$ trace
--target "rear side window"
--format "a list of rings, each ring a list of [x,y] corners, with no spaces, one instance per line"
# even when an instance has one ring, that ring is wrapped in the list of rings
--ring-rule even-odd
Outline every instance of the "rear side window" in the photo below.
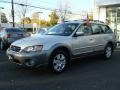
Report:
[[[113,33],[111,29],[110,30],[109,26],[105,25],[101,25],[101,27],[104,33],[106,34]]]
[[[101,34],[102,33],[101,28],[98,24],[92,24],[93,35],[94,34]]]

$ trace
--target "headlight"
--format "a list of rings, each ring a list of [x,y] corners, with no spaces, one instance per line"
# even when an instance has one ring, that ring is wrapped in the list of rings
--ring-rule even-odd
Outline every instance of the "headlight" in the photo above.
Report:
[[[43,45],[34,45],[36,46],[31,46],[24,48],[24,51],[31,52],[41,51],[43,47]]]

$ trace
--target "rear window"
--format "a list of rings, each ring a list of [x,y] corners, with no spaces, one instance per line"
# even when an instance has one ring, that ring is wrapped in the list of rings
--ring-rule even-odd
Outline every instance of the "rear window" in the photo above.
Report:
[[[18,29],[14,29],[10,28],[5,30],[8,32],[24,32],[24,30]]]

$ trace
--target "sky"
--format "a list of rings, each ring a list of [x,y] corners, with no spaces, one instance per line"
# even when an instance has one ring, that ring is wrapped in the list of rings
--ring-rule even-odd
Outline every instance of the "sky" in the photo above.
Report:
[[[77,14],[78,12],[83,10],[87,11],[85,10],[89,11],[92,10],[93,6],[93,0],[28,0],[27,1],[28,4],[34,6],[44,7],[45,8],[58,9],[60,5],[60,3],[61,1],[63,5],[66,1],[68,2],[69,9],[73,12]],[[51,11],[42,10],[44,9],[29,8],[27,12],[27,15],[25,15],[31,17],[31,14],[35,12],[43,12],[41,15],[41,17],[46,18],[47,18],[47,17],[50,12]],[[11,17],[11,4],[9,3],[4,3],[0,2],[0,7],[4,7],[4,9],[2,10],[0,10],[6,14],[8,19],[11,20],[10,15]],[[21,3],[26,1],[26,0],[14,0],[14,2],[16,2]],[[15,11],[18,15],[17,9],[21,6],[16,5],[15,7]],[[20,20],[19,19],[17,15],[15,14],[16,15],[15,20],[16,21]],[[9,1],[9,2],[12,0],[0,0],[1,1]]]

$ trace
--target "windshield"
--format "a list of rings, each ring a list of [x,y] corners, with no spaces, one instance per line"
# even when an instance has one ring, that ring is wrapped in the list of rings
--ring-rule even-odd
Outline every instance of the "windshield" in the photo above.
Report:
[[[55,35],[68,36],[72,34],[75,29],[76,29],[79,24],[77,23],[60,23],[62,24],[58,24],[53,27],[46,32],[47,35]]]

